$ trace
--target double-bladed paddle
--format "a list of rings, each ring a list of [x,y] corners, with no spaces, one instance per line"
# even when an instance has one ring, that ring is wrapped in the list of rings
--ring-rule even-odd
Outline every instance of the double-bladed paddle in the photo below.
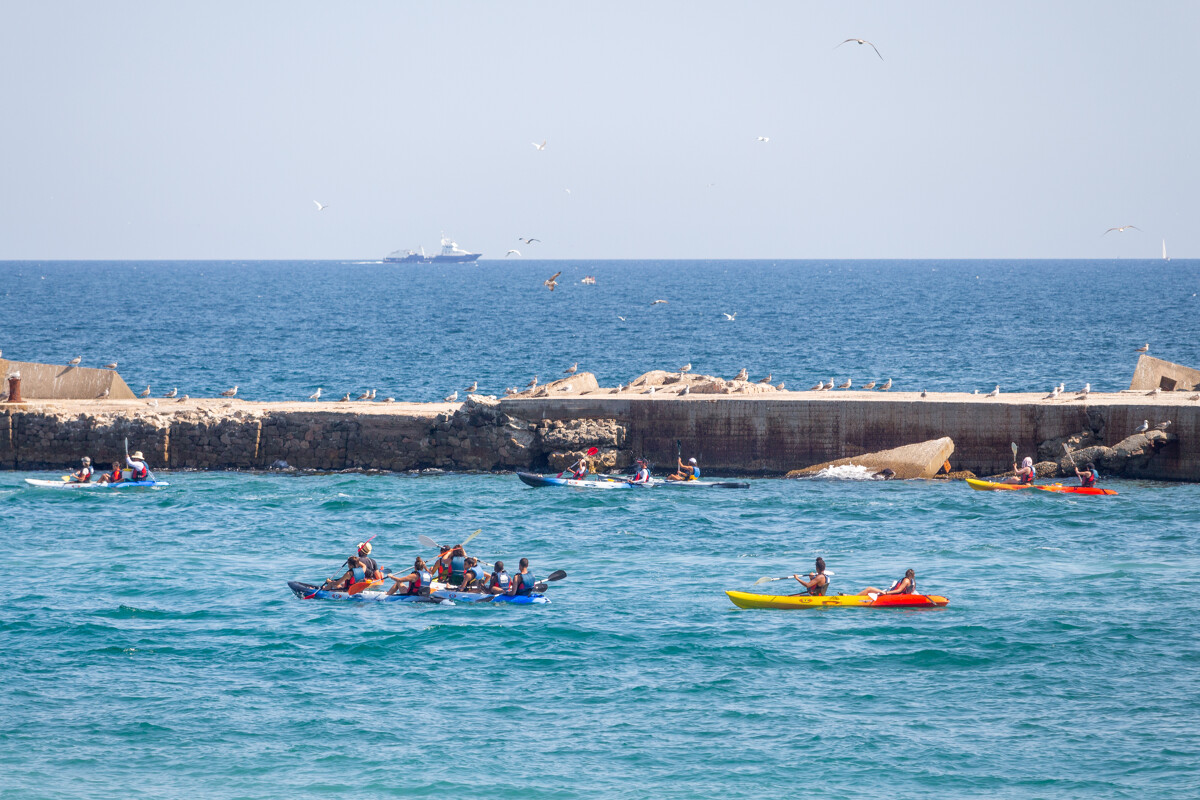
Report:
[[[589,457],[596,455],[599,451],[598,446],[593,446],[586,451],[586,456]],[[565,469],[559,473],[556,477],[561,478],[564,473],[569,471]],[[572,472],[576,466],[581,462],[578,461],[569,468]]]
[[[762,577],[755,581],[753,585],[760,585],[771,582],[783,580],[793,579],[799,576],[799,574],[790,575],[781,577]],[[836,576],[836,573],[830,570],[827,570],[823,573],[828,577]]]
[[[1077,463],[1075,461],[1072,453],[1068,445],[1063,441],[1062,446],[1065,453],[1068,457],[1075,468],[1078,469]]]
[[[324,582],[319,586],[317,586],[312,594],[305,597],[304,599],[312,599],[321,588]],[[348,592],[351,594],[356,594],[366,588],[380,582],[374,582],[366,585],[359,589],[358,592]],[[380,534],[375,534],[365,541],[364,544],[368,543]],[[340,565],[344,567],[348,565],[349,557]],[[331,577],[326,582],[334,580],[337,578]],[[126,441],[126,450],[127,448],[127,439]]]

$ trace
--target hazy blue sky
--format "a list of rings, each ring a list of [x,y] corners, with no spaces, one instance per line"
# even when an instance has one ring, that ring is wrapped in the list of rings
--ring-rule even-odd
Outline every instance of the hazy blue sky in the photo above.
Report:
[[[435,249],[442,231],[489,258],[519,247],[527,258],[1158,257],[1163,237],[1173,257],[1200,255],[1200,169],[1197,165],[1200,2],[602,2],[206,2],[4,3],[0,31],[1,149],[0,258],[377,258],[401,246]],[[835,48],[847,36],[871,39],[884,57],[856,44]],[[1143,230],[1102,235],[1105,228],[1130,224]],[[543,239],[529,248],[517,236]]]

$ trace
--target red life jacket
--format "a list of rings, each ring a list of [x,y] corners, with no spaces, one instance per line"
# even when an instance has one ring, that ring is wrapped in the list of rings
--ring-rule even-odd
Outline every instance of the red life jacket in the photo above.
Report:
[[[76,474],[77,478],[77,482],[85,483],[90,481],[93,474],[93,468],[89,466],[81,467],[81,468]]]
[[[432,576],[428,570],[414,570],[415,580],[408,584],[408,595],[415,595],[420,594],[422,588],[432,582]]]
[[[148,469],[145,465],[145,462],[140,462],[144,465],[141,470],[131,467],[131,480],[136,481],[143,481],[147,479],[149,473]]]
[[[112,483],[120,482],[122,479],[122,471],[120,468],[116,468],[111,474],[107,476],[109,478],[109,482]]]

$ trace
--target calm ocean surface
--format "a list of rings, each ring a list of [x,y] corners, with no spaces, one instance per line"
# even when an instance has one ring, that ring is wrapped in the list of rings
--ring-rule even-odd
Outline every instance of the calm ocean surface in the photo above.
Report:
[[[789,797],[1178,798],[1200,796],[1200,486],[1113,480],[1117,498],[971,492],[964,484],[754,481],[750,490],[602,492],[526,488],[513,475],[289,475],[164,473],[173,486],[153,493],[78,494],[25,487],[26,473],[0,473],[0,569],[11,578],[0,619],[0,798],[272,798],[387,797],[738,798]],[[803,385],[818,379],[892,377],[900,389],[1045,389],[1058,380],[1108,389],[1127,387],[1138,345],[1172,360],[1200,365],[1197,262],[597,263],[567,266],[553,295],[540,284],[561,265],[520,263],[432,269],[349,263],[0,264],[6,302],[5,357],[100,364],[116,358],[130,384],[202,395],[237,383],[249,398],[280,399],[374,387],[403,399],[433,399],[477,379],[488,390],[559,372],[575,360],[612,384],[659,365],[730,374],[743,366]],[[285,581],[326,577],[369,535],[381,564],[400,570],[421,553],[418,535],[455,542],[479,527],[476,554],[569,573],[540,608],[365,606],[294,599]],[[949,596],[949,608],[921,610],[740,611],[722,591],[808,568],[818,554],[826,558],[840,592],[891,582],[912,566],[922,590]]]

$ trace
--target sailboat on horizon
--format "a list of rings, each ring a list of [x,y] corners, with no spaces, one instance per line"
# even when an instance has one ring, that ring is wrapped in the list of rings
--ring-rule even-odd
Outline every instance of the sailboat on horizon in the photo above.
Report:
[[[1171,261],[1167,254],[1165,242],[1165,237],[1162,241],[1162,259],[1165,261]]]

